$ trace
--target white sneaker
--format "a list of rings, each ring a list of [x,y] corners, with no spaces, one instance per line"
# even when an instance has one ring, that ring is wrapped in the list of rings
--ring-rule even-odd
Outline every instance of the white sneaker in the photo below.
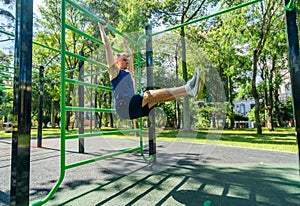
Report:
[[[193,88],[196,86],[199,73],[199,69],[196,69],[195,72],[194,76],[189,80],[187,82],[185,86],[186,91],[190,96],[194,96]]]
[[[197,81],[198,80],[195,86],[192,90],[194,95],[196,95],[193,97],[198,97],[204,86],[204,73],[202,72],[198,72],[198,77]]]

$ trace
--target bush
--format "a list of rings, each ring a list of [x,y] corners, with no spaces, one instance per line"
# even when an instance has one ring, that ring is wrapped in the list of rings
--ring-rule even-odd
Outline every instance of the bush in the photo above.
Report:
[[[195,126],[201,128],[209,128],[210,127],[211,121],[205,118],[201,117],[199,117],[197,122],[195,122]]]

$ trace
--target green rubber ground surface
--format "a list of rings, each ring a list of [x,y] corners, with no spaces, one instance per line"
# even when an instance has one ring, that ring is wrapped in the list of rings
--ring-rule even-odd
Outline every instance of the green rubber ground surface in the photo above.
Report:
[[[68,205],[72,206],[117,205],[167,205],[210,206],[221,205],[228,206],[265,205],[294,206],[299,205],[300,195],[300,183],[299,179],[297,153],[291,153],[233,147],[219,146],[208,144],[199,144],[157,141],[157,164],[149,164],[137,153],[123,155],[67,170],[64,180],[57,192],[46,205]],[[55,183],[59,176],[60,153],[59,148],[59,139],[54,138],[43,141],[43,148],[35,148],[36,141],[32,139],[30,194],[30,202],[33,203],[45,197]],[[134,139],[93,138],[85,141],[85,154],[77,154],[78,142],[72,140],[67,142],[67,163],[74,162],[118,150],[138,146],[138,141]],[[10,150],[11,144],[10,140],[0,140],[0,205],[9,205],[10,175]]]

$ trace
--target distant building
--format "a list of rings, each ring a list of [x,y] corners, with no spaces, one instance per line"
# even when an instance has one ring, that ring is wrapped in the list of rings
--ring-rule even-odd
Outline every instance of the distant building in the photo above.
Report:
[[[247,115],[252,109],[255,105],[255,103],[254,99],[245,98],[247,99],[236,100],[238,101],[233,101],[234,108],[234,112],[239,115],[245,117],[247,117]],[[251,121],[235,121],[235,128],[252,128],[254,127],[254,123]]]
[[[247,99],[236,100],[238,101],[233,101],[234,106],[234,110],[236,114],[243,116],[245,116],[246,118],[247,115],[252,109],[255,105],[255,103],[254,99],[250,99],[246,98]]]
[[[287,98],[292,96],[291,87],[291,85],[289,79],[285,79],[282,84],[281,83],[278,93],[279,91],[279,99],[280,101],[284,101],[284,103],[287,99]]]

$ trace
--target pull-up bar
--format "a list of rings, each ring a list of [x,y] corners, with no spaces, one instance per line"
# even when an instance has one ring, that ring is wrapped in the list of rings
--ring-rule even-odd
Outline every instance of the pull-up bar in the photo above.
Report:
[[[2,70],[0,70],[0,91],[11,89],[12,89],[12,85],[3,84],[2,82],[3,80],[7,82],[14,78],[14,73],[10,71]],[[0,68],[12,69],[15,67],[0,64]]]
[[[43,44],[39,43],[33,41],[32,43],[37,45],[48,49],[56,52],[60,52],[60,50],[58,49],[53,48]],[[0,33],[2,33],[12,37],[15,37],[15,35],[11,33],[1,30],[0,29]]]
[[[94,20],[103,24],[105,21],[101,19],[95,15],[93,13],[82,7],[76,3],[70,0],[66,0],[66,2],[67,2],[75,8],[76,8]],[[111,25],[107,24],[107,28],[115,33],[116,33],[123,37],[124,35],[124,34],[113,27]],[[136,42],[130,38],[127,38],[130,42],[135,44]]]
[[[288,11],[292,11],[295,7],[295,0],[290,0],[290,1],[286,6],[286,10]]]
[[[6,65],[2,65],[1,63],[0,67],[4,68],[13,69],[14,69],[14,67]],[[6,71],[0,71],[3,72],[8,72]]]
[[[10,74],[14,75],[14,73],[9,71],[5,71],[4,70],[0,71],[0,73]],[[1,68],[2,66],[3,65],[0,66]]]
[[[263,0],[254,0],[249,2],[243,3],[239,5],[232,7],[231,8],[220,11],[213,14],[208,15],[194,20],[172,27],[166,29],[152,34],[152,36],[154,36],[163,33],[183,27],[194,23],[208,19],[213,17],[218,16],[222,14],[236,10],[246,6],[253,4],[257,3]]]

